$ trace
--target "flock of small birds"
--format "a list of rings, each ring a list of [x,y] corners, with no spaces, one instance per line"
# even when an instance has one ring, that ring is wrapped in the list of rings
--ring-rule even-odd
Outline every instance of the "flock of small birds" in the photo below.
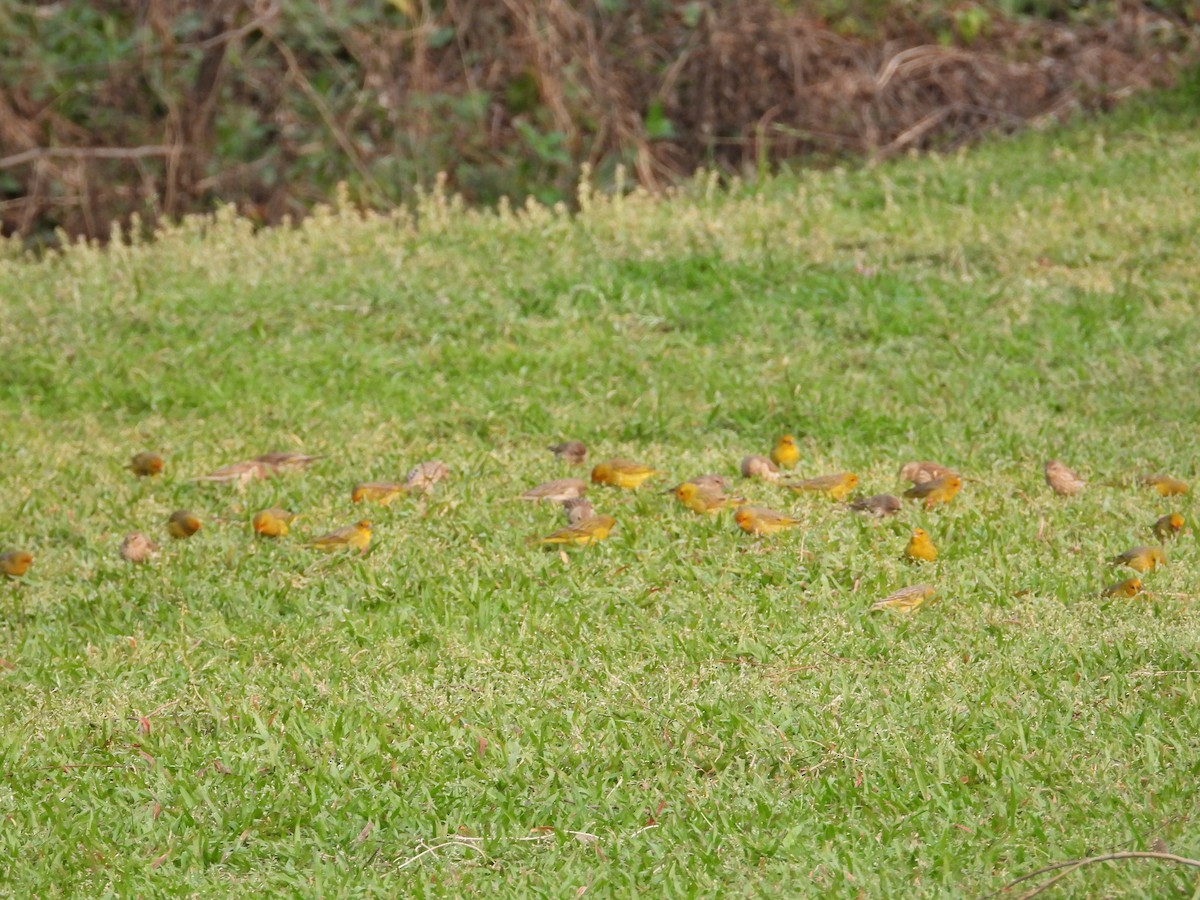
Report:
[[[873,519],[885,519],[902,511],[902,498],[886,493],[857,497],[858,476],[851,471],[791,481],[783,472],[797,467],[801,455],[794,436],[782,435],[768,456],[748,455],[740,462],[741,477],[777,484],[792,491],[825,496]],[[802,525],[801,520],[733,494],[730,478],[707,473],[667,489],[688,511],[710,516],[732,508],[737,526],[748,535],[770,535]],[[560,504],[567,525],[543,537],[530,538],[527,543],[540,546],[589,545],[605,540],[617,523],[612,515],[598,514],[586,494],[590,484],[581,478],[560,478],[537,485],[520,494],[522,500]],[[902,464],[897,477],[911,485],[902,497],[923,503],[927,511],[951,503],[963,487],[964,477],[946,466],[926,460]],[[451,474],[447,464],[436,460],[415,465],[402,482],[375,481],[356,484],[351,491],[351,502],[386,506],[401,495],[426,494]],[[250,482],[305,468],[321,457],[276,451],[229,465],[193,480],[245,486]],[[1110,560],[1143,575],[1167,563],[1164,545],[1183,531],[1184,517],[1174,511],[1160,517],[1149,527],[1158,543],[1134,547]],[[610,458],[592,467],[590,483],[633,491],[664,472],[625,458]],[[372,534],[371,522],[364,519],[307,541],[302,546],[320,551],[368,551]],[[923,583],[904,587],[875,602],[871,608],[913,612],[937,593],[933,586]],[[249,523],[256,535],[267,540],[287,536],[296,516],[285,509],[274,507],[256,512]],[[1045,483],[1059,496],[1074,496],[1086,489],[1088,483],[1060,461],[1051,459],[1044,464]],[[129,563],[142,564],[159,554],[159,545],[143,532],[129,533],[120,544],[119,555]],[[902,558],[916,565],[937,560],[939,551],[927,531],[913,528]],[[180,509],[169,515],[164,531],[174,540],[187,540],[203,528],[201,520],[192,511]],[[0,553],[0,573],[12,579],[23,577],[35,559],[26,549]],[[1162,473],[1143,477],[1140,482],[1164,498],[1186,494],[1187,483]],[[149,478],[163,474],[164,458],[153,452],[140,452],[126,466],[135,476]],[[548,447],[557,458],[571,465],[585,466],[588,452],[583,442],[571,440]],[[1137,575],[1109,585],[1102,593],[1115,597],[1135,597],[1145,590]]]

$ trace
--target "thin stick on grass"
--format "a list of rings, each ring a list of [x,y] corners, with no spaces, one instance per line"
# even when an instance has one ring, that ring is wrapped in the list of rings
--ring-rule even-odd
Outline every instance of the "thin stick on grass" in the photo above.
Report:
[[[1169,853],[1150,851],[1126,851],[1112,853],[1081,859],[1058,862],[1026,874],[1012,881],[990,894],[984,896],[981,900],[990,900],[1010,890],[1021,883],[1050,872],[1059,872],[1055,876],[1032,890],[1020,896],[1020,900],[1028,900],[1047,890],[1061,879],[1082,867],[1103,862],[1131,859],[1157,859],[1200,869],[1200,860],[1184,857]]]

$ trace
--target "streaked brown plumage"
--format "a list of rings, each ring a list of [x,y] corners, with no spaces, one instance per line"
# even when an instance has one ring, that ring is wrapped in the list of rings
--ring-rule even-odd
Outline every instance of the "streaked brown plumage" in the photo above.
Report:
[[[164,461],[160,455],[150,452],[139,452],[133,456],[127,468],[138,477],[151,477],[161,474],[164,469]]]
[[[121,544],[119,550],[120,556],[127,561],[137,564],[143,563],[157,555],[159,548],[158,544],[142,533],[134,531],[126,535]]]
[[[1046,482],[1057,494],[1064,496],[1072,496],[1081,492],[1088,485],[1086,481],[1060,461],[1052,458],[1044,464],[1044,474]]]
[[[695,485],[703,490],[708,490],[725,491],[730,489],[732,485],[730,480],[724,476],[713,474],[703,474],[687,480],[685,483],[689,483]]]
[[[581,479],[571,478],[564,478],[543,483],[531,488],[520,495],[520,499],[535,501],[547,501],[560,502],[581,497],[586,493],[589,484]]]
[[[449,467],[443,462],[439,460],[433,460],[420,463],[412,468],[406,476],[405,486],[410,490],[426,493],[430,491],[435,484],[447,478],[450,473]]]
[[[796,492],[807,492],[822,493],[835,500],[842,500],[852,492],[859,482],[858,476],[851,472],[841,472],[788,483],[785,485]]]
[[[902,506],[899,498],[885,493],[862,498],[852,501],[849,505],[852,510],[864,512],[873,517],[881,519],[898,513]]]
[[[871,607],[872,611],[888,609],[894,609],[903,613],[909,613],[913,612],[925,603],[936,592],[934,587],[926,584],[920,584],[902,588],[875,602]]]
[[[202,526],[200,519],[188,510],[177,510],[171,514],[167,522],[166,527],[169,535],[176,539],[186,539],[198,532]]]
[[[904,498],[924,499],[927,510],[935,505],[949,503],[959,491],[962,485],[961,477],[956,474],[947,474],[916,485],[904,492]]]
[[[1161,547],[1153,546],[1137,546],[1113,558],[1111,562],[1118,565],[1125,565],[1141,573],[1153,570],[1166,563],[1165,551]]]
[[[0,554],[0,573],[8,577],[15,578],[24,576],[34,561],[33,555],[26,551],[14,550]]]
[[[743,458],[740,464],[740,472],[743,477],[765,480],[773,482],[778,481],[780,475],[780,471],[777,465],[767,457],[756,455],[751,455]]]
[[[561,501],[568,525],[575,525],[582,521],[596,516],[595,510],[590,500],[585,497],[577,497]]]
[[[586,461],[587,451],[586,445],[582,442],[577,440],[569,440],[564,442],[553,445],[548,448],[557,458],[574,465],[581,465]]]
[[[908,462],[902,465],[898,472],[898,478],[916,485],[920,485],[949,474],[954,474],[950,469],[935,462],[926,460]]]
[[[1182,532],[1185,522],[1181,514],[1174,513],[1163,516],[1156,521],[1152,527],[1153,532],[1160,542],[1175,538]]]
[[[234,463],[193,480],[227,483],[236,483],[240,486],[244,486],[252,480],[263,479],[282,472],[302,469],[322,457],[286,452],[273,452],[261,455],[251,460]]]

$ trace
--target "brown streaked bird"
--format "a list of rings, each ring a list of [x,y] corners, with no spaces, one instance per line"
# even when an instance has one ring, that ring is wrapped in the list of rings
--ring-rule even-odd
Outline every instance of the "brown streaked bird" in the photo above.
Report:
[[[0,573],[11,578],[18,578],[24,576],[34,561],[33,555],[27,551],[19,550],[14,550],[0,554]]]
[[[843,500],[852,492],[859,482],[858,476],[851,472],[841,472],[803,480],[798,482],[790,482],[785,485],[796,492],[807,492],[822,493],[834,500]]]
[[[564,478],[543,483],[531,488],[520,495],[521,500],[562,502],[582,497],[587,491],[588,483],[581,479],[571,478]]]
[[[428,494],[435,484],[448,478],[450,471],[449,467],[443,462],[439,460],[432,460],[420,463],[412,468],[406,476],[405,485],[408,489]]]
[[[167,522],[166,529],[171,537],[177,539],[186,539],[198,532],[202,526],[201,520],[189,510],[177,510],[171,514]]]
[[[323,457],[316,455],[308,455],[291,452],[271,452],[256,457],[255,461],[263,465],[272,473],[302,469],[307,467]]]
[[[131,563],[141,564],[156,556],[159,551],[159,545],[143,533],[135,531],[126,535],[119,548],[119,553],[122,558]]]
[[[542,538],[531,538],[529,542],[543,545],[564,544],[586,545],[598,542],[606,539],[615,524],[615,520],[612,516],[602,515],[582,520],[573,525],[568,526]]]
[[[774,482],[780,480],[780,471],[777,465],[767,457],[756,455],[750,455],[743,458],[740,464],[740,472],[743,477],[758,479]]]
[[[899,513],[902,507],[900,499],[892,495],[884,493],[854,500],[849,505],[850,509],[859,512],[863,512],[874,518],[881,519]]]
[[[926,584],[920,584],[900,589],[874,603],[870,611],[893,609],[903,613],[912,613],[922,605],[937,592],[934,587]]]
[[[1104,589],[1103,594],[1107,596],[1132,598],[1143,592],[1143,586],[1141,580],[1137,577],[1132,577],[1113,584]]]
[[[731,489],[731,480],[724,476],[716,474],[703,474],[687,480],[685,483],[689,483],[695,485],[703,490],[710,490],[725,491]]]
[[[353,503],[368,502],[374,502],[386,507],[400,494],[406,493],[409,489],[406,484],[395,482],[367,482],[358,484],[352,489],[351,498]]]
[[[731,506],[740,506],[746,504],[746,499],[741,497],[733,497],[726,495],[720,487],[705,487],[692,481],[682,483],[670,491],[686,507],[694,512],[702,514],[713,514]]]
[[[1165,551],[1161,547],[1153,546],[1137,546],[1111,559],[1112,564],[1127,566],[1141,573],[1153,570],[1166,563]]]
[[[591,472],[591,482],[608,485],[630,490],[636,489],[646,480],[660,474],[660,471],[649,466],[623,458],[614,458],[596,465]]]
[[[257,512],[252,519],[252,526],[255,533],[264,537],[285,537],[289,532],[290,525],[297,516],[283,508],[274,507]]]
[[[1046,482],[1057,494],[1064,496],[1072,496],[1081,492],[1087,485],[1086,481],[1060,461],[1056,459],[1051,459],[1044,464],[1044,474]]]
[[[904,558],[910,561],[925,562],[935,562],[939,553],[927,532],[921,528],[914,528],[904,552]]]
[[[795,467],[799,461],[800,455],[795,437],[790,434],[785,434],[778,439],[770,454],[770,459],[782,469],[790,469]]]
[[[236,483],[243,487],[251,481],[266,478],[282,472],[303,469],[322,457],[278,451],[261,455],[253,459],[230,464],[206,475],[200,476],[193,480],[226,483]]]
[[[573,465],[581,465],[586,461],[587,453],[587,447],[583,442],[576,440],[569,440],[551,446],[547,448],[559,459]]]
[[[577,497],[561,501],[568,525],[576,525],[582,521],[596,517],[596,512],[590,500],[585,497]]]
[[[914,485],[920,485],[951,474],[956,474],[952,470],[936,462],[927,460],[909,461],[902,465],[898,472],[898,478],[903,481],[907,481]]]
[[[1160,542],[1175,538],[1181,533],[1185,523],[1183,516],[1175,512],[1163,516],[1156,521],[1152,527],[1153,532]]]
[[[352,525],[337,529],[303,544],[304,547],[330,552],[346,549],[355,549],[364,554],[369,546],[372,534],[372,527],[370,522],[366,520],[362,520]]]
[[[151,477],[161,474],[164,469],[164,460],[159,454],[150,452],[139,452],[133,456],[127,467],[132,473],[139,477]]]
[[[956,474],[947,474],[916,485],[904,492],[904,497],[914,499],[923,499],[927,510],[938,504],[948,504],[959,491],[962,485],[962,478]]]
[[[735,522],[746,534],[761,535],[773,534],[788,529],[796,527],[802,524],[800,520],[779,512],[762,507],[744,506],[739,508],[735,514]]]
[[[1168,475],[1159,473],[1145,476],[1142,480],[1143,484],[1154,488],[1160,496],[1166,497],[1186,494],[1190,488],[1187,483]]]

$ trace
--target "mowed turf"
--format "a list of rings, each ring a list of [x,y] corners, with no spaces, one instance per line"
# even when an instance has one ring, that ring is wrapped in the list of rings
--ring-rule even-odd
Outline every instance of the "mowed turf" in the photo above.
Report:
[[[0,587],[0,885],[19,896],[223,895],[253,891],[319,897],[471,894],[978,896],[1051,861],[1155,845],[1199,857],[1200,565],[1194,494],[1165,500],[1134,482],[1150,471],[1197,478],[1200,141],[1187,92],[1126,109],[1107,121],[998,141],[959,155],[719,188],[705,177],[672,198],[583,196],[578,217],[540,208],[477,214],[435,192],[409,218],[322,212],[298,227],[256,234],[230,214],[168,230],[152,245],[73,249],[34,263],[10,249],[0,268],[0,549],[27,548],[37,556],[27,576]],[[802,477],[854,470],[865,493],[900,492],[899,463],[932,457],[969,478],[951,505],[873,525],[824,498],[742,481],[737,492],[804,520],[794,532],[756,539],[739,532],[729,515],[698,517],[660,491],[703,471],[726,473],[788,431],[799,437]],[[625,455],[669,472],[636,494],[595,487],[588,496],[618,524],[608,541],[562,553],[525,545],[562,525],[560,510],[514,499],[537,481],[580,474],[544,449],[569,437],[588,442],[592,460]],[[1067,896],[1190,896],[1196,871],[1134,860],[1075,872]],[[1102,598],[1100,590],[1127,575],[1107,558],[1151,539],[1151,523],[1177,510],[1189,525],[1139,599]],[[222,465],[276,449],[325,455],[314,467],[246,488],[188,481]],[[444,459],[453,472],[431,495],[364,509],[349,502],[356,481],[397,479],[425,459]],[[375,533],[366,556],[324,556],[299,545],[368,515]],[[867,609],[888,592],[922,581],[937,586],[937,599],[910,616]],[[1041,478],[1048,457],[1058,457],[1093,482],[1078,498],[1056,497]],[[254,540],[248,521],[268,505],[301,513],[286,539]],[[163,542],[161,557],[138,568],[116,554],[123,535],[137,528]],[[923,567],[900,560],[912,527],[927,529],[941,556]],[[205,524],[189,541],[169,541],[163,523],[175,508],[192,509]],[[164,476],[138,480],[122,467],[140,449],[164,454]]]

